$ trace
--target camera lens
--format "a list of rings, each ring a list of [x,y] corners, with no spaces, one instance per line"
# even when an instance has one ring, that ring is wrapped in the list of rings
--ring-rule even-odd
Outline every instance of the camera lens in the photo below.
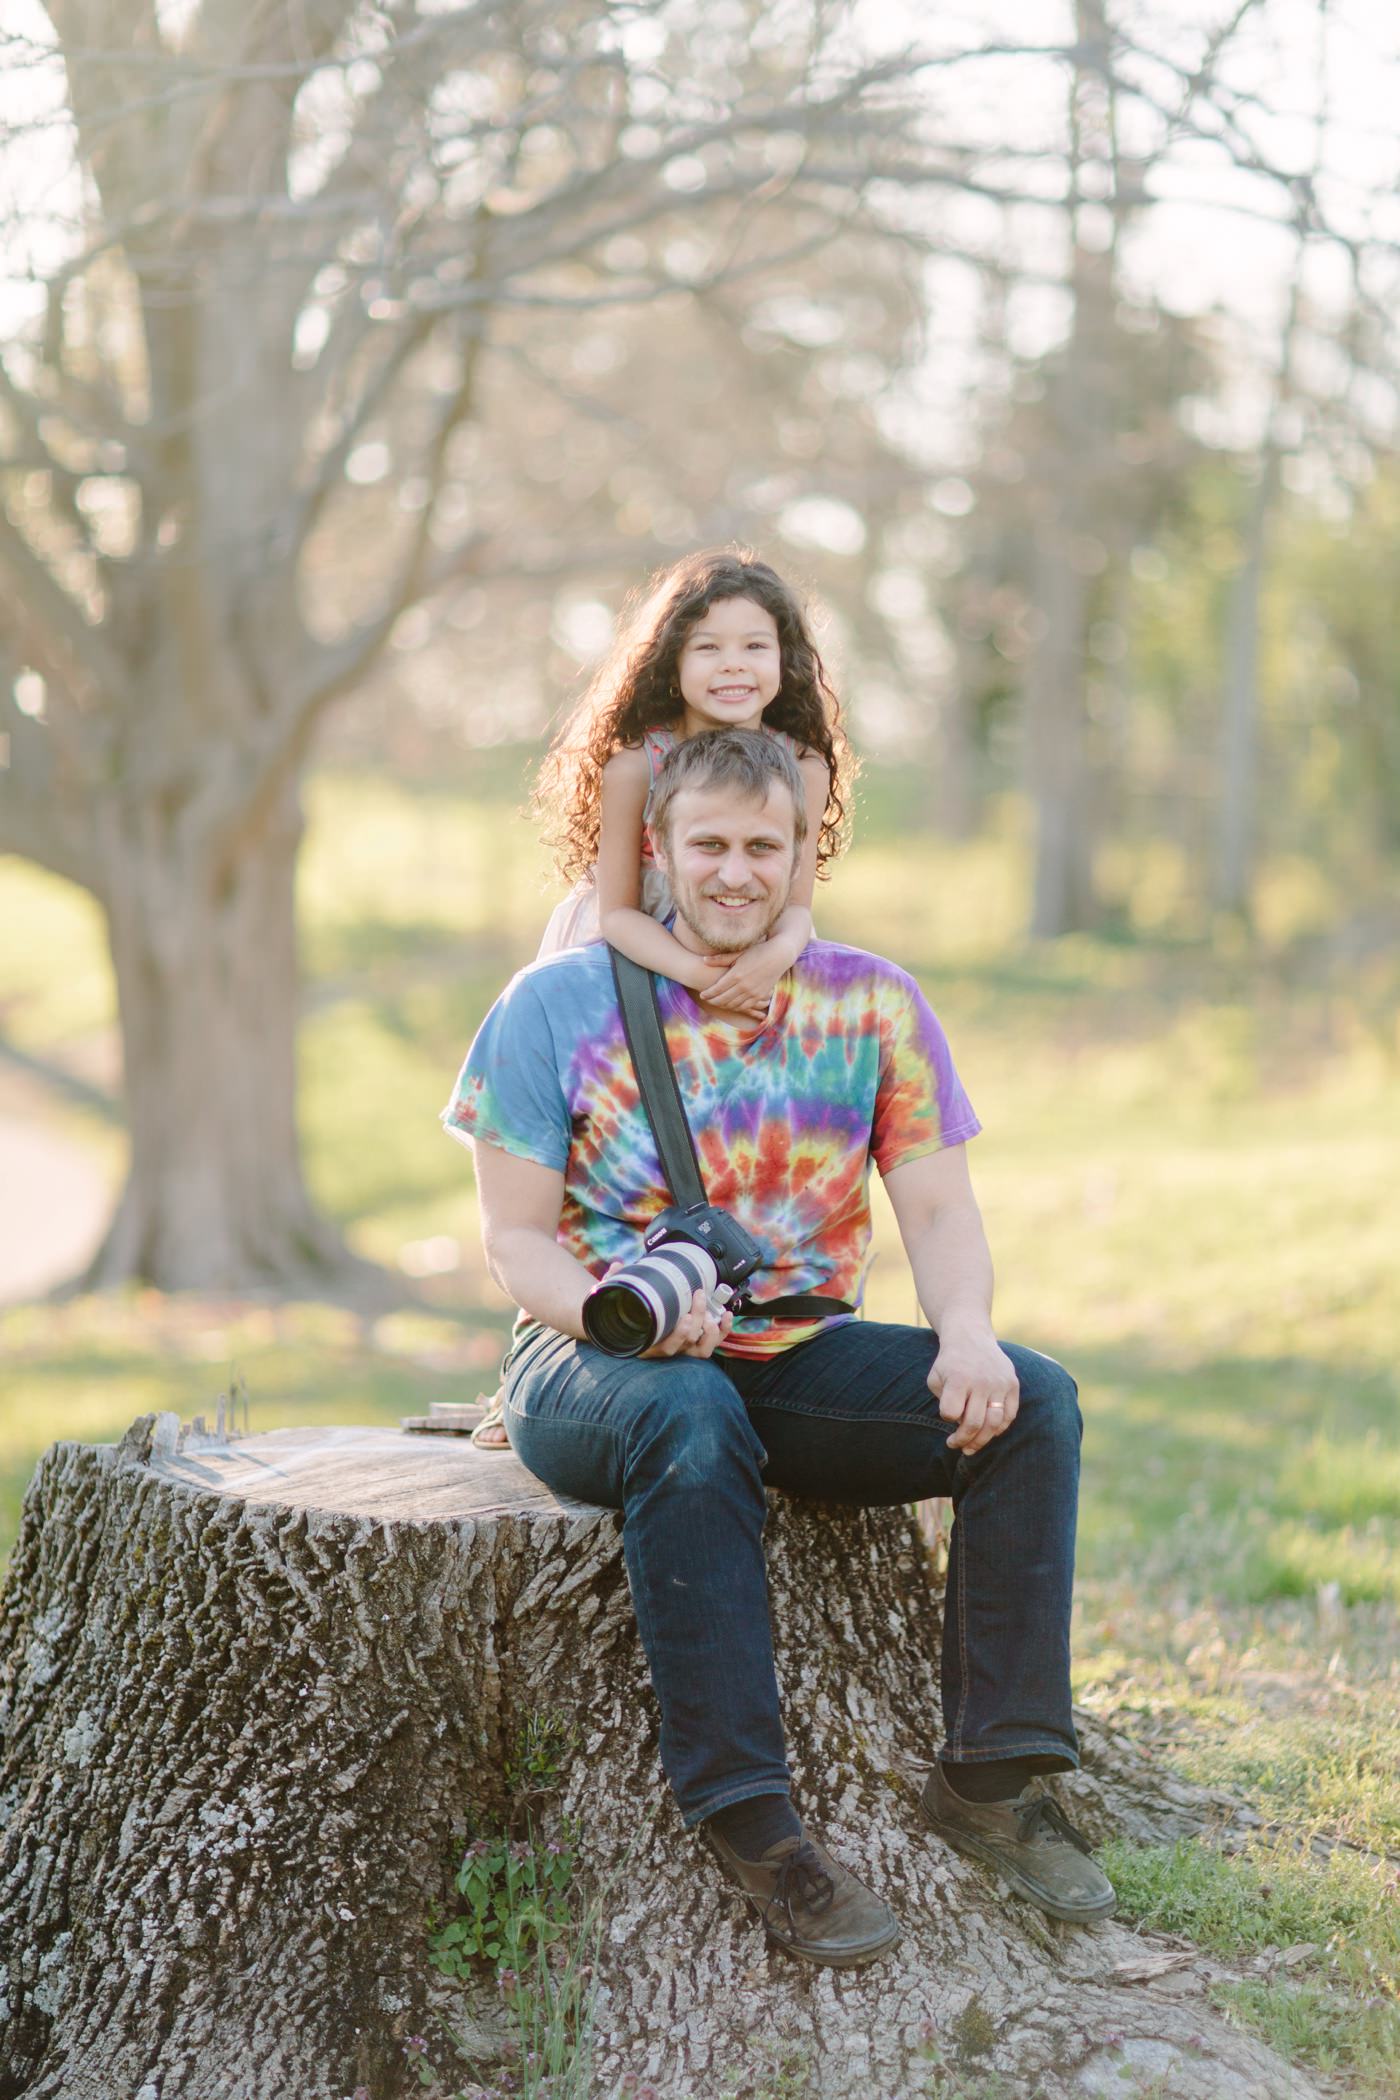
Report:
[[[611,1280],[588,1295],[583,1308],[583,1323],[588,1337],[597,1347],[612,1355],[629,1356],[644,1353],[658,1338],[653,1310],[629,1285]]]
[[[705,1250],[687,1242],[666,1243],[638,1261],[625,1266],[590,1292],[583,1305],[583,1322],[587,1336],[601,1350],[619,1356],[638,1356],[671,1334],[697,1289],[713,1293],[719,1273]]]

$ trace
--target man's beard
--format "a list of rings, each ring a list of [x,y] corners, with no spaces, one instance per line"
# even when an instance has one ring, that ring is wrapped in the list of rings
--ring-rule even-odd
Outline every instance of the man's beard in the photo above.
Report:
[[[769,900],[771,909],[763,925],[756,931],[741,934],[737,929],[725,931],[724,924],[725,913],[718,907],[714,907],[714,915],[718,923],[718,930],[713,932],[699,922],[699,908],[705,902],[699,890],[678,894],[674,893],[677,914],[696,938],[704,944],[703,952],[735,955],[745,952],[767,938],[785,906],[787,899]]]

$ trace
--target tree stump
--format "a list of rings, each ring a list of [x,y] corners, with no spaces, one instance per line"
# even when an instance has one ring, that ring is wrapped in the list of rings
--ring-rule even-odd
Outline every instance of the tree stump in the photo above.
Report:
[[[549,1814],[574,1819],[585,1876],[602,1893],[591,2092],[611,2097],[629,2068],[669,2100],[773,2089],[775,2051],[791,2090],[830,2100],[897,2100],[929,2090],[928,2022],[961,2059],[1047,2100],[1126,2090],[1121,2068],[1168,2073],[1176,2100],[1307,2100],[1314,2088],[1211,2011],[1204,1987],[1221,1969],[1187,1953],[1174,1965],[1117,1921],[1086,1930],[1057,1925],[1004,1893],[921,1828],[915,1798],[933,1748],[939,1586],[911,1516],[774,1500],[768,1535],[774,1622],[798,1800],[816,1828],[898,1908],[906,1933],[893,1955],[864,1972],[815,1971],[778,1953],[672,1809],[656,1761],[656,1716],[632,1615],[615,1515],[558,1501],[513,1461],[454,1439],[374,1429],[290,1430],[220,1442],[144,1416],[117,1446],[55,1445],[34,1476],[0,1618],[4,1751],[0,1774],[0,2100],[386,2100],[423,2089],[404,2042],[422,2034],[448,2094],[470,2085],[443,2022],[487,2045],[501,2026],[494,1980],[448,1984],[425,1958],[428,1906],[451,1907],[451,1876],[468,1836],[505,1818],[513,1747],[543,1715],[575,1745],[550,1778]],[[1200,1826],[1216,1805],[1085,1726],[1091,1769],[1069,1785],[1079,1820],[1149,1838]]]

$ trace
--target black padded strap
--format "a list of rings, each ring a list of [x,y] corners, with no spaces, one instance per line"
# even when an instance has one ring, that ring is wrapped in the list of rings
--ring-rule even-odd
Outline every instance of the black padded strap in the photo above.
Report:
[[[667,1047],[654,975],[611,946],[609,951],[624,1030],[643,1106],[654,1136],[663,1172],[674,1202],[684,1208],[708,1201],[696,1150]]]
[[[804,1319],[854,1313],[855,1309],[848,1302],[813,1293],[790,1295],[767,1301],[748,1300],[738,1317],[747,1319],[768,1318],[781,1320],[790,1319]]]

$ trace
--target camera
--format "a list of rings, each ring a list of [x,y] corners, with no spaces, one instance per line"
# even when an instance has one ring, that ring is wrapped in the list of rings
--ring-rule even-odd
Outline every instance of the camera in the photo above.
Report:
[[[645,1253],[596,1285],[584,1301],[582,1316],[587,1338],[606,1353],[624,1357],[641,1355],[667,1337],[690,1307],[695,1291],[703,1290],[716,1313],[742,1303],[741,1285],[762,1262],[762,1250],[736,1220],[717,1207],[701,1202],[686,1209],[671,1207],[659,1214],[644,1236]]]

